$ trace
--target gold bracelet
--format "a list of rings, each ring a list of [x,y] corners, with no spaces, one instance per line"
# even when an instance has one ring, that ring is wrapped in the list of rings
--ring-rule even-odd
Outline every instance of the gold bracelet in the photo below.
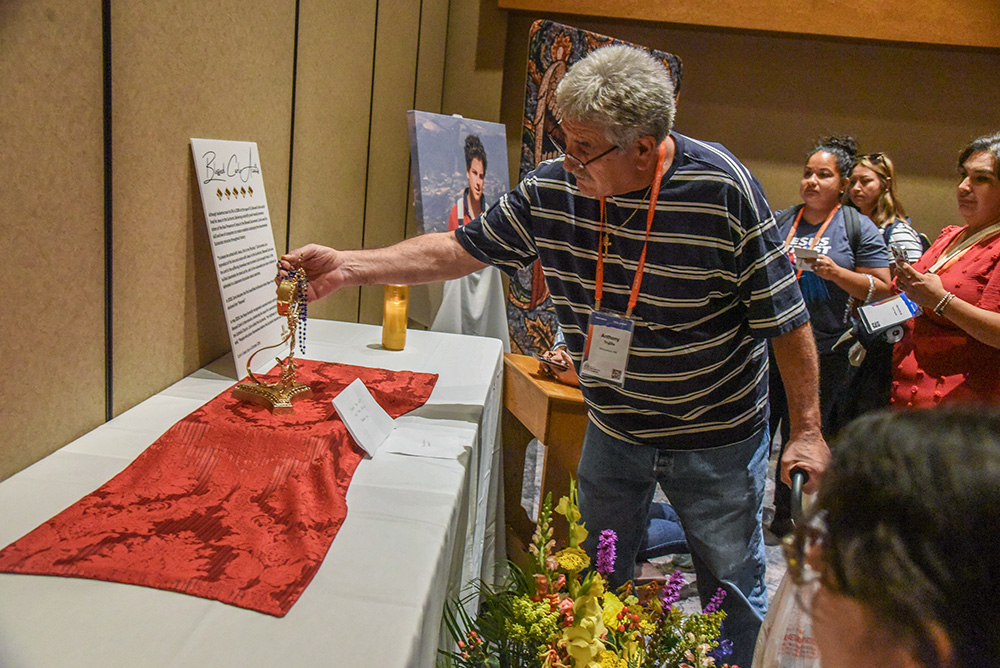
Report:
[[[939,316],[943,316],[943,312],[948,305],[955,297],[954,293],[950,292],[947,292],[933,309],[934,313]]]

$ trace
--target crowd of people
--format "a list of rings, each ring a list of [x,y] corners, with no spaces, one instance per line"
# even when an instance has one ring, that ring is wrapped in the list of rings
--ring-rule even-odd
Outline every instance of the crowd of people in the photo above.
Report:
[[[684,529],[703,604],[721,587],[726,590],[724,635],[733,645],[732,663],[748,667],[767,603],[762,515],[771,433],[768,377],[781,377],[782,481],[796,468],[808,472],[807,493],[819,488],[829,533],[815,562],[823,565],[817,612],[825,596],[846,598],[877,615],[900,614],[899,631],[918,615],[912,634],[899,637],[920,663],[930,656],[964,657],[980,636],[949,619],[951,599],[938,616],[926,617],[926,608],[887,611],[853,570],[868,566],[869,535],[883,536],[877,515],[884,510],[902,533],[924,536],[907,513],[917,478],[893,502],[867,510],[861,496],[836,505],[851,473],[871,427],[844,427],[854,418],[890,402],[896,408],[997,400],[1000,386],[993,362],[1000,362],[1000,134],[978,140],[961,152],[958,206],[966,225],[946,228],[926,252],[898,200],[893,162],[883,152],[859,156],[853,139],[824,138],[808,153],[800,187],[801,205],[773,213],[755,176],[725,147],[674,131],[675,98],[672,81],[664,66],[640,49],[612,45],[592,52],[567,71],[555,94],[566,152],[543,163],[481,215],[448,232],[418,236],[384,249],[351,251],[310,244],[282,256],[284,270],[305,269],[312,300],[347,286],[391,283],[409,284],[456,278],[491,264],[510,272],[540,261],[564,338],[558,357],[572,365],[590,413],[578,471],[580,509],[590,537],[584,547],[593,554],[601,531],[612,528],[618,536],[616,567],[608,582],[613,589],[629,580],[645,538],[655,487],[663,490]],[[858,307],[902,292],[924,312],[902,324],[903,339],[869,355],[889,370],[883,395],[860,393],[863,364],[853,338]],[[889,547],[918,561],[927,557],[907,535]],[[901,579],[922,571],[877,554]],[[846,434],[828,478],[829,441],[842,431]],[[954,588],[928,589],[928,598],[954,596]],[[931,427],[914,417],[911,432]],[[886,449],[899,442],[887,436]]]

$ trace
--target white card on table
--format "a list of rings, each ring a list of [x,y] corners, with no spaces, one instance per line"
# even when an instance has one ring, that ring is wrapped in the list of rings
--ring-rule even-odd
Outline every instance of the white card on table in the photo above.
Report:
[[[331,400],[353,439],[372,457],[395,427],[395,422],[375,400],[368,389],[360,379],[356,379]]]
[[[466,447],[455,435],[414,428],[400,425],[393,432],[383,445],[384,452],[423,457],[447,459],[456,459],[465,451]]]

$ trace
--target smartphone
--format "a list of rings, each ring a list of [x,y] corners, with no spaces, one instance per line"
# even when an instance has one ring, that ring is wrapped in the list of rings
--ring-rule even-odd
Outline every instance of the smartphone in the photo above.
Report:
[[[904,250],[900,246],[896,245],[890,245],[890,249],[892,253],[894,259],[897,264],[903,262],[908,264],[909,261]]]
[[[566,371],[570,367],[561,361],[562,360],[545,358],[538,354],[534,354],[534,357],[541,362],[561,371]]]

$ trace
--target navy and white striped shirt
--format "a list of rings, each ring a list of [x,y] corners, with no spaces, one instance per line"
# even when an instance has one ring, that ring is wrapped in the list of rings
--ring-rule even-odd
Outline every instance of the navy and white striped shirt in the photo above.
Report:
[[[592,421],[602,430],[622,440],[672,449],[694,449],[732,444],[751,437],[767,420],[767,355],[765,339],[783,334],[808,321],[808,315],[760,184],[736,158],[720,145],[702,142],[674,133],[676,154],[661,183],[638,303],[633,313],[635,325],[624,387],[588,378],[580,378]],[[539,258],[569,350],[579,368],[590,313],[593,307],[600,220],[599,200],[580,195],[573,176],[563,171],[561,158],[543,163],[487,213],[457,231],[459,242],[475,257],[511,273]],[[612,230],[610,252],[605,256],[603,308],[624,313],[643,244],[648,203],[645,190],[607,199],[606,229]]]

